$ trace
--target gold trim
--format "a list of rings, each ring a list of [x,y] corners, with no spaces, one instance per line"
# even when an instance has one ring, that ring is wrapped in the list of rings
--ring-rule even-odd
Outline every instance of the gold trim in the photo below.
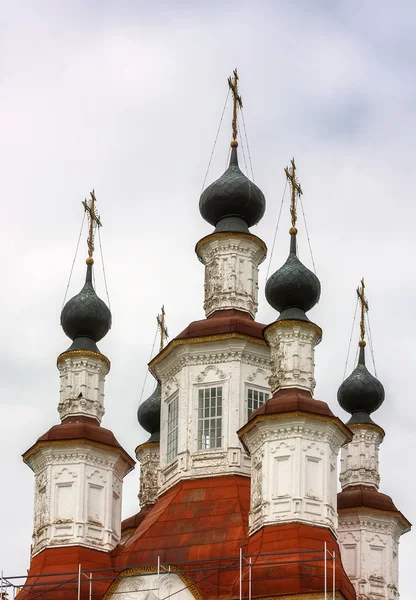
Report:
[[[69,350],[62,353],[58,356],[57,361],[57,366],[64,360],[72,357],[83,356],[95,358],[103,361],[107,366],[109,371],[111,367],[111,362],[106,356],[101,353],[90,350],[81,350],[75,349],[73,350]]]
[[[253,428],[256,423],[267,420],[281,420],[296,417],[306,417],[316,421],[337,423],[341,430],[343,430],[349,439],[346,441],[352,441],[352,433],[349,429],[338,417],[332,416],[326,416],[304,411],[290,411],[292,412],[275,413],[259,415],[254,418],[237,431],[237,434],[240,438]]]
[[[135,452],[136,454],[140,451],[150,448],[160,447],[160,443],[158,442],[146,442],[142,444],[141,444],[136,447]]]
[[[38,441],[22,455],[23,462],[25,462],[41,448],[51,446],[62,446],[84,444],[103,449],[112,449],[115,453],[123,455],[126,461],[131,467],[128,472],[134,468],[136,461],[120,446],[113,446],[109,444],[98,442],[84,438],[73,438],[75,439],[63,440],[48,440]]]
[[[264,241],[257,236],[251,233],[237,232],[214,232],[204,237],[198,241],[195,247],[195,252],[200,260],[199,250],[209,241],[217,239],[223,239],[229,237],[242,238],[248,240],[257,242],[260,248],[262,248],[265,254],[264,258],[258,263],[261,264],[266,257],[267,253],[267,247]]]
[[[353,423],[348,425],[349,429],[353,430],[356,429],[362,429],[364,428],[380,432],[384,439],[385,435],[385,432],[382,427],[379,426],[375,424],[369,424],[365,423],[361,424],[357,423]]]
[[[272,323],[265,327],[264,331],[265,335],[267,331],[272,330],[286,326],[305,326],[316,331],[322,339],[322,329],[316,324],[309,321],[302,321],[294,319],[288,320],[276,321]]]
[[[218,334],[186,338],[173,339],[165,348],[148,363],[149,370],[157,377],[153,370],[154,366],[166,357],[172,350],[178,346],[189,344],[203,343],[207,342],[232,339],[241,339],[261,345],[267,345],[266,340],[235,332],[231,333]]]
[[[113,595],[120,583],[127,577],[135,575],[139,575],[145,573],[157,573],[157,566],[152,567],[142,567],[126,569],[120,573],[110,586],[101,600],[109,600]],[[184,575],[180,569],[174,565],[169,565],[170,571],[178,575],[182,582],[185,584],[187,588],[197,600],[202,600],[203,597],[193,582],[188,576]],[[169,571],[163,571],[163,574],[167,573]]]

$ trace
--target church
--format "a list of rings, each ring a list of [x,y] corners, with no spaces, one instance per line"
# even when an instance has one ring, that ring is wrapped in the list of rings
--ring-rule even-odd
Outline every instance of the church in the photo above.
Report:
[[[358,364],[338,389],[338,404],[352,416],[346,424],[315,396],[315,348],[322,340],[322,328],[308,315],[320,299],[322,282],[298,259],[297,201],[302,193],[294,159],[286,172],[291,195],[287,259],[281,256],[281,267],[268,278],[265,290],[258,288],[258,272],[267,252],[266,243],[249,230],[263,218],[267,202],[260,188],[239,169],[237,118],[240,105],[237,73],[228,81],[233,99],[232,135],[229,166],[223,174],[202,192],[198,211],[207,223],[207,235],[196,242],[195,253],[205,269],[203,320],[193,321],[164,346],[164,313],[160,321],[162,347],[148,365],[156,384],[154,393],[138,407],[138,421],[150,437],[135,449],[140,469],[139,512],[121,522],[123,479],[135,466],[135,460],[122,448],[111,429],[102,427],[106,377],[110,375],[110,359],[99,348],[111,326],[111,311],[94,289],[94,229],[100,225],[93,192],[85,207],[89,220],[88,254],[84,288],[63,306],[60,326],[73,343],[56,358],[60,378],[59,423],[41,435],[22,457],[35,476],[34,518],[30,565],[26,582],[16,595],[21,600],[111,600],[189,600],[275,598],[290,600],[397,600],[399,596],[399,540],[412,526],[390,498],[379,490],[379,447],[385,435],[374,414],[384,401],[384,385],[366,369],[366,301],[364,280],[357,291],[361,314]],[[275,320],[269,324],[256,321],[259,292],[275,311]]]

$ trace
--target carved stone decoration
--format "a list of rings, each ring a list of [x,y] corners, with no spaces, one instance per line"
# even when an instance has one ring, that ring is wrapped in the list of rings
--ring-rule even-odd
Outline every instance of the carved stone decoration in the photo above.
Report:
[[[121,494],[123,477],[130,470],[130,466],[117,452],[84,444],[65,443],[40,447],[38,451],[28,457],[26,461],[35,474],[34,525],[32,551],[32,557],[47,547],[79,545],[110,552],[119,542],[121,533]]]
[[[108,363],[98,357],[77,355],[65,358],[58,363],[58,367],[60,374],[60,401],[58,406],[58,410],[61,420],[69,416],[84,416],[96,418],[100,423],[104,414],[104,391],[105,377],[108,372]]]
[[[309,391],[312,395],[316,385],[314,377],[314,349],[320,338],[320,331],[314,324],[297,321],[284,321],[276,323],[274,327],[266,328],[265,335],[271,349],[271,359],[272,371],[269,382],[273,394],[281,389],[294,387]]]
[[[398,589],[398,540],[404,531],[398,515],[386,513],[384,514],[380,511],[372,513],[371,509],[357,508],[359,509],[347,509],[340,511],[339,520],[339,535],[341,554],[343,564],[357,593],[357,598],[368,599],[376,598],[382,600],[398,600],[400,595]]]
[[[211,371],[213,372],[215,379],[222,380],[220,379],[224,379],[227,377],[226,373],[214,365],[208,365],[195,379],[196,382],[203,382],[207,376],[207,374]]]
[[[265,526],[280,523],[299,522],[317,526],[329,527],[336,536],[338,523],[336,505],[337,486],[334,454],[337,455],[341,446],[347,440],[345,429],[336,422],[291,415],[277,420],[272,419],[256,420],[242,431],[242,440],[251,453],[251,469],[252,485],[250,515],[250,535]]]
[[[172,572],[159,575],[155,572],[145,572],[141,573],[137,568],[137,575],[134,574],[134,570],[129,571],[126,575],[115,581],[106,594],[106,598],[110,598],[126,600],[154,600],[166,598],[177,598],[180,600],[194,600],[200,596],[196,588],[189,588],[189,581],[182,580],[179,573]]]
[[[154,504],[156,501],[158,493],[158,479],[160,459],[160,451],[158,443],[144,443],[136,449],[136,457],[140,464],[140,484],[138,497],[141,508]]]
[[[205,266],[205,296],[204,309],[207,317],[215,311],[223,309],[238,309],[250,313],[254,319],[257,310],[258,302],[258,266],[264,260],[266,252],[264,244],[255,235],[231,233],[227,234],[209,236],[206,240],[198,249],[198,256]]]
[[[159,496],[182,479],[233,474],[250,476],[250,457],[246,455],[242,448],[236,432],[248,421],[248,402],[247,387],[269,393],[267,382],[270,374],[270,350],[265,343],[230,337],[231,338],[181,344],[155,365],[155,373],[160,381],[162,388],[160,448]],[[199,391],[212,387],[221,389],[221,413],[216,416],[221,422],[217,424],[220,429],[218,437],[221,441],[210,447],[208,442],[201,445],[199,401]],[[177,434],[177,455],[168,457],[168,437],[169,405],[177,397],[178,424]],[[248,380],[253,375],[253,381]]]
[[[379,467],[379,447],[383,440],[384,434],[382,430],[373,426],[361,425],[352,425],[351,428],[354,432],[354,436],[353,440],[341,449],[341,464],[340,481],[343,489],[350,485],[360,484],[374,486],[377,490],[380,482]]]

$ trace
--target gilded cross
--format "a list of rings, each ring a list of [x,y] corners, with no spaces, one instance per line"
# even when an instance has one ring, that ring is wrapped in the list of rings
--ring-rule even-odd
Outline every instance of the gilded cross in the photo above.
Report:
[[[368,302],[365,296],[365,288],[364,277],[361,281],[361,287],[357,287],[357,294],[360,304],[361,311],[360,326],[360,338],[359,345],[363,348],[366,344],[364,339],[365,335],[365,314],[369,309]]]
[[[158,327],[160,330],[160,344],[159,351],[162,351],[164,346],[164,341],[167,340],[168,336],[168,331],[166,326],[165,317],[165,313],[164,306],[162,306],[161,310],[161,314],[157,316],[157,319]]]
[[[290,211],[293,231],[290,233],[296,233],[296,223],[297,219],[296,204],[296,198],[299,198],[303,193],[299,182],[296,176],[296,167],[294,157],[291,161],[291,167],[286,167],[285,172],[286,176],[291,188],[291,204]]]
[[[238,84],[239,78],[237,72],[237,68],[233,72],[233,77],[228,77],[228,84],[231,91],[233,95],[233,108],[232,131],[232,136],[233,138],[231,144],[232,147],[236,147],[238,144],[236,139],[237,137],[237,112],[238,108],[242,108],[243,106],[241,97],[238,91]]]
[[[89,233],[87,241],[88,249],[88,255],[87,264],[93,264],[94,262],[93,258],[94,248],[94,235],[96,227],[101,227],[102,225],[100,218],[95,208],[96,199],[94,189],[90,194],[90,198],[88,201],[87,199],[83,201],[83,205],[86,213],[87,213],[89,222]]]

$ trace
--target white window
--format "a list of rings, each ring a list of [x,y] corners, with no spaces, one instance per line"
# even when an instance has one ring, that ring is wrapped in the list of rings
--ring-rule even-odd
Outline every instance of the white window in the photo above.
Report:
[[[174,459],[177,455],[178,451],[178,395],[168,404],[168,415],[167,438],[167,461],[169,462]]]
[[[212,387],[198,390],[198,450],[222,448],[222,387]]]
[[[247,391],[248,416],[249,417],[253,411],[262,405],[269,399],[270,395],[268,392],[261,391],[256,389],[248,388]]]

